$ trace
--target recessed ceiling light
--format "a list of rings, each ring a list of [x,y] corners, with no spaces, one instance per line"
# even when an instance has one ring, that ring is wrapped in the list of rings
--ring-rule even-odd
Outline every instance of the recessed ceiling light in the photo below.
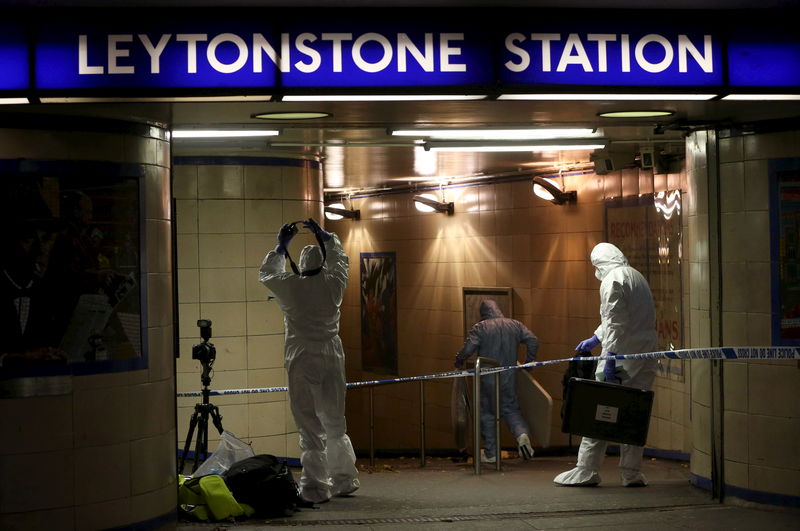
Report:
[[[634,110],[632,111],[618,111],[598,113],[598,116],[609,118],[634,118],[657,117],[669,116],[674,114],[674,111],[658,110]]]
[[[252,118],[270,120],[295,120],[318,119],[332,116],[331,113],[319,111],[277,111],[275,112],[270,112],[256,113],[251,116]]]

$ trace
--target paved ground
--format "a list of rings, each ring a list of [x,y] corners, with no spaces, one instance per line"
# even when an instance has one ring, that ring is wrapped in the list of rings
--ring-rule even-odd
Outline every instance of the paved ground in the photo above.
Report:
[[[645,488],[625,488],[621,486],[617,470],[618,457],[609,455],[601,472],[603,484],[592,488],[567,488],[554,485],[551,478],[574,465],[575,456],[548,456],[526,461],[517,458],[504,460],[499,473],[493,465],[483,465],[481,476],[475,476],[472,464],[456,463],[446,458],[429,458],[426,467],[419,467],[419,459],[377,459],[373,468],[367,460],[359,460],[361,487],[352,497],[337,498],[311,509],[304,509],[287,518],[270,520],[250,519],[234,523],[205,524],[181,522],[177,529],[181,531],[207,529],[251,531],[282,527],[313,529],[405,530],[412,528],[424,530],[454,530],[501,529],[505,531],[558,529],[627,530],[759,530],[768,531],[800,529],[800,510],[750,504],[731,499],[721,504],[711,498],[708,492],[690,485],[687,463],[646,458],[643,469],[651,485]],[[299,479],[299,469],[292,469],[295,477]]]

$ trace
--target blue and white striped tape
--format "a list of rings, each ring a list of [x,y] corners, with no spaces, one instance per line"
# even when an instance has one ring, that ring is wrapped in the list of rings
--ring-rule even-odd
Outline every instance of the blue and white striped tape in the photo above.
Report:
[[[615,359],[646,359],[651,358],[703,360],[723,359],[736,360],[779,360],[800,359],[800,347],[721,347],[711,348],[686,349],[614,356]],[[448,372],[426,375],[347,383],[347,388],[354,388],[404,382],[461,377],[474,375],[474,369]],[[598,357],[575,357],[543,361],[536,361],[520,365],[494,367],[481,369],[481,374],[492,374],[500,371],[537,367],[572,361],[590,360],[594,361],[602,358]],[[276,387],[209,391],[209,395],[218,396],[278,392],[288,391],[288,387]],[[196,397],[201,395],[201,391],[177,393],[177,397]]]

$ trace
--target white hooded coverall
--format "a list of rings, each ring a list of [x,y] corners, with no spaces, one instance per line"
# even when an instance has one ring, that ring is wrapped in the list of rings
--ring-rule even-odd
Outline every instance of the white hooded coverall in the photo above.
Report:
[[[307,501],[321,503],[333,496],[349,494],[359,487],[358,473],[355,463],[356,459],[351,442],[346,432],[345,403],[346,385],[344,352],[339,334],[340,307],[348,278],[349,261],[337,236],[333,234],[324,244],[327,257],[322,271],[312,276],[302,276],[285,271],[286,258],[273,250],[267,254],[261,266],[259,279],[274,295],[284,315],[285,333],[285,365],[288,376],[288,393],[290,405],[300,438],[302,472],[300,480],[301,496]],[[312,244],[302,248],[299,263],[300,272],[318,268],[323,260],[321,248]]]
[[[596,277],[601,280],[600,290],[600,324],[594,333],[602,344],[602,355],[612,353],[620,355],[653,352],[658,351],[655,308],[648,282],[637,270],[629,266],[626,257],[617,247],[609,243],[598,243],[591,252],[591,263],[596,269]],[[576,468],[558,475],[553,482],[564,485],[595,485],[600,483],[599,469],[605,457],[607,441],[583,437],[580,446]],[[616,375],[620,380],[621,385],[649,390],[653,383],[658,365],[656,359],[625,359],[616,361]],[[640,471],[644,447],[622,444],[619,467],[623,486],[641,486],[647,483]],[[602,381],[606,361],[600,359],[596,372],[596,378]]]

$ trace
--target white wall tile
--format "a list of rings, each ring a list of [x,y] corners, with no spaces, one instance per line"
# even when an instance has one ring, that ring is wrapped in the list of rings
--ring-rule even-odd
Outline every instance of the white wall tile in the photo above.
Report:
[[[198,174],[197,178],[198,186],[198,199],[237,199],[243,197],[243,169],[241,166],[229,165],[200,165],[198,168]]]

